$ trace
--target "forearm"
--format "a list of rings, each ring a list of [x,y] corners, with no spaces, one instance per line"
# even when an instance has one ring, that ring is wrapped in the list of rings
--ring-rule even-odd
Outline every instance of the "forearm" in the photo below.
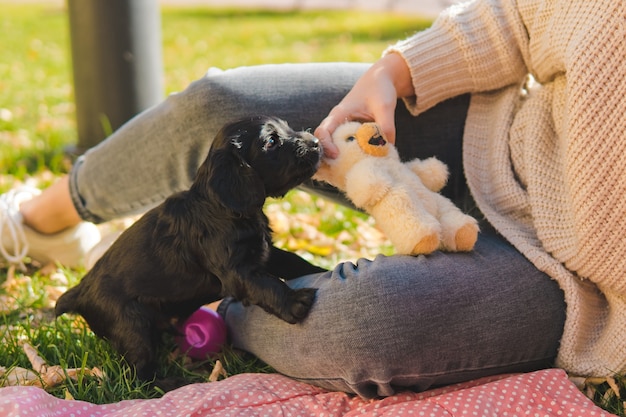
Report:
[[[380,75],[385,76],[392,80],[397,94],[397,98],[405,98],[413,96],[415,94],[410,70],[404,58],[400,54],[394,53],[389,53],[384,56],[372,66],[371,71]]]
[[[413,94],[406,101],[411,111],[415,114],[419,113],[446,99],[466,93],[489,91],[520,82],[526,75],[527,37],[524,26],[514,5],[506,0],[488,0],[471,2],[451,9],[441,15],[430,28],[394,45],[386,50],[384,55],[399,55],[404,59],[412,80]]]

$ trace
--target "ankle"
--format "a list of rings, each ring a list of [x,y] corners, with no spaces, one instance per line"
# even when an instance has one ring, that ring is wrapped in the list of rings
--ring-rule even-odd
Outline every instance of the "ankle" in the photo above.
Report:
[[[24,224],[37,232],[44,234],[54,234],[74,225],[58,217],[52,216],[33,199],[25,202],[20,205],[20,212],[22,216]]]
[[[82,221],[74,207],[69,194],[68,178],[64,177],[58,182],[54,184],[37,196],[29,200],[23,202],[20,206],[20,212],[22,215],[24,224],[37,232],[45,234],[53,234],[74,226],[78,224]]]

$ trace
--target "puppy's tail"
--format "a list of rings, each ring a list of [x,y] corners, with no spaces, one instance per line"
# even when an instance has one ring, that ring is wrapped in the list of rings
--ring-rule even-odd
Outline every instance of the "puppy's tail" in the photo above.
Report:
[[[77,313],[77,300],[80,292],[80,288],[81,287],[77,286],[70,289],[62,295],[57,301],[55,307],[55,316],[58,317],[65,313]]]

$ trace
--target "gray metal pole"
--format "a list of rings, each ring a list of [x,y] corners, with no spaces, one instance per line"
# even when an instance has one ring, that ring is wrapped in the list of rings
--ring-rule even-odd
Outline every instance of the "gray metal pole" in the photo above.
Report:
[[[162,76],[163,70],[161,40],[160,15],[158,0],[68,0],[78,137],[76,153],[81,153],[100,142],[112,130],[116,129],[139,112],[159,102],[163,97]]]

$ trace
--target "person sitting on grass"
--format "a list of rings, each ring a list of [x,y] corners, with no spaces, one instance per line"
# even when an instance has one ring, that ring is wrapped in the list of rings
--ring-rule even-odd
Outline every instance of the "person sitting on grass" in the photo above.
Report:
[[[227,299],[218,306],[227,323],[233,346],[253,353],[281,373],[329,389],[355,393],[367,397],[391,395],[401,386],[419,390],[499,373],[530,371],[556,365],[575,375],[599,376],[626,371],[626,110],[626,33],[624,2],[611,0],[473,0],[447,8],[431,26],[388,48],[374,65],[344,63],[267,65],[222,71],[214,70],[156,106],[140,114],[76,161],[70,174],[42,192],[30,189],[13,190],[2,197],[2,252],[9,262],[20,263],[25,255],[41,261],[56,260],[75,266],[99,238],[93,224],[145,211],[190,184],[220,126],[244,115],[263,113],[281,117],[296,129],[312,127],[324,146],[326,157],[337,157],[330,135],[345,120],[377,121],[388,140],[395,143],[403,159],[436,156],[449,166],[451,176],[443,194],[482,220],[476,249],[469,253],[437,253],[427,256],[384,256],[339,264],[331,271],[289,281],[292,287],[318,287],[317,299],[306,321],[292,326],[255,307],[246,307]]]

